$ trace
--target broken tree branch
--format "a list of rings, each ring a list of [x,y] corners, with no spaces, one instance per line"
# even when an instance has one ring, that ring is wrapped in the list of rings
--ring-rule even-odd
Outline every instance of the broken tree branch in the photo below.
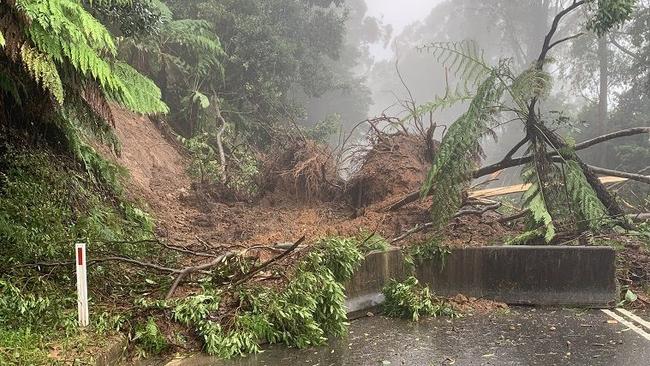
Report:
[[[166,301],[171,298],[181,281],[190,273],[199,271],[207,269],[214,267],[228,259],[237,255],[242,251],[230,251],[218,257],[207,263],[197,266],[187,267],[180,271],[177,276],[175,280],[169,290],[165,298]]]
[[[302,236],[299,240],[294,243],[282,253],[277,256],[270,259],[255,268],[242,276],[241,278],[237,279],[233,285],[233,287],[237,287],[248,280],[268,266],[282,259],[287,256],[300,246],[301,243],[305,240],[305,236]]]
[[[644,133],[650,133],[650,127],[636,127],[606,134],[580,143],[575,145],[574,150],[577,151],[582,150],[603,142],[622,137],[631,136]],[[504,169],[519,166],[531,162],[534,156],[525,156],[520,158],[503,159],[497,163],[483,167],[472,172],[472,177],[477,178],[497,172]],[[389,206],[384,210],[394,211],[404,206],[417,201],[420,196],[419,190],[408,194],[398,201]],[[615,171],[611,171],[616,174],[602,173],[605,171],[604,168],[589,166],[599,174],[605,174],[632,179],[648,183],[645,179],[648,177],[636,174]],[[549,152],[549,157],[558,156],[557,151]]]

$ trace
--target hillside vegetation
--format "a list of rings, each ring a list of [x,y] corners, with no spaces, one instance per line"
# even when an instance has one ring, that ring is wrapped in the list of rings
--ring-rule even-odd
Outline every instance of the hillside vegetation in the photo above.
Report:
[[[600,37],[625,26],[644,34],[637,24],[648,16],[648,7],[631,0],[572,1],[554,16],[536,62],[519,71],[509,59],[489,60],[473,41],[433,42],[420,48],[453,76],[445,94],[419,106],[413,99],[398,101],[405,111],[398,117],[383,115],[361,121],[344,120],[336,113],[315,121],[314,103],[355,104],[355,115],[369,106],[369,90],[353,69],[363,62],[365,41],[350,42],[349,19],[363,18],[363,1],[283,0],[257,1],[107,0],[10,0],[0,2],[0,364],[83,364],[92,362],[100,349],[121,334],[129,339],[129,360],[197,349],[224,359],[258,352],[262,343],[280,343],[302,349],[347,334],[344,287],[367,252],[401,246],[410,258],[444,255],[448,247],[502,244],[612,244],[622,251],[620,279],[643,300],[650,280],[649,227],[643,216],[650,206],[645,185],[650,179],[636,161],[647,151],[648,118],[642,123],[577,143],[567,134],[573,125],[559,112],[540,107],[553,92],[553,78],[547,69],[557,46],[579,36],[562,38],[559,25]],[[411,279],[386,289],[395,303],[408,298],[408,308],[395,305],[392,313],[417,320],[420,315],[458,315]],[[91,327],[77,327],[74,243],[87,242]],[[631,136],[640,140],[624,149],[623,165],[610,170],[582,160],[578,152],[606,141]],[[498,179],[503,169],[521,167],[521,178],[529,187],[519,201],[510,196],[491,200],[467,194]],[[497,163],[485,165],[483,144],[506,121],[519,123],[525,135]],[[434,122],[434,113],[453,106],[465,111],[446,128]],[[628,179],[626,188],[607,187],[598,179],[602,174]],[[647,93],[636,82],[631,89],[647,100]],[[647,61],[646,43],[639,47]]]

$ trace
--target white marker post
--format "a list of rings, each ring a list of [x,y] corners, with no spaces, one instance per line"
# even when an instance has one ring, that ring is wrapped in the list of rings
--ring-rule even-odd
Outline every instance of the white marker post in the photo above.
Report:
[[[86,267],[87,263],[86,252],[86,243],[77,243],[75,248],[77,284],[78,302],[78,311],[79,327],[85,327],[89,325],[88,297],[87,290],[87,274]]]

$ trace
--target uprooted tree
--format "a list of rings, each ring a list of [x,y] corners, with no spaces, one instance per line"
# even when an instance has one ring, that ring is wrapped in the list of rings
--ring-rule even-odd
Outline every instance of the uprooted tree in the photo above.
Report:
[[[529,211],[527,231],[514,240],[519,243],[542,237],[548,243],[554,238],[560,218],[577,217],[570,223],[579,231],[596,231],[616,225],[628,227],[623,211],[616,200],[597,178],[596,173],[616,175],[644,182],[650,181],[647,176],[610,170],[589,166],[580,159],[575,151],[618,137],[650,132],[650,127],[642,127],[611,133],[577,145],[567,142],[558,132],[549,127],[551,120],[561,125],[563,119],[540,112],[539,103],[551,90],[552,77],[544,68],[550,63],[549,52],[555,47],[569,40],[580,37],[583,33],[557,39],[558,27],[568,15],[583,9],[587,15],[586,28],[600,36],[626,21],[632,15],[635,0],[581,1],[574,0],[555,17],[543,44],[539,57],[530,68],[519,74],[513,73],[509,60],[502,60],[495,66],[489,65],[473,41],[433,43],[423,47],[464,81],[462,87],[419,108],[414,108],[411,114],[418,116],[460,102],[469,101],[469,108],[450,127],[443,140],[421,191],[409,194],[391,207],[396,209],[421,197],[433,196],[433,227],[440,227],[447,223],[464,204],[463,193],[472,179],[481,177],[509,167],[522,166],[522,179],[531,186],[523,195],[524,205]],[[493,128],[506,121],[521,121],[526,135],[496,164],[477,169],[476,156],[482,156],[481,141],[486,135],[495,135]],[[523,147],[527,146],[525,156],[513,158]],[[466,91],[471,87],[476,87],[473,93]]]

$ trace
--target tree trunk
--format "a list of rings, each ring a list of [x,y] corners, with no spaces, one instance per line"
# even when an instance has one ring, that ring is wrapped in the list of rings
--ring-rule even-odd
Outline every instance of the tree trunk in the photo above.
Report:
[[[598,112],[598,120],[594,135],[602,135],[607,130],[608,120],[608,88],[609,70],[608,66],[609,56],[608,43],[606,37],[602,36],[598,40],[599,77],[599,89]],[[607,154],[601,153],[598,159],[600,166],[606,166]]]

